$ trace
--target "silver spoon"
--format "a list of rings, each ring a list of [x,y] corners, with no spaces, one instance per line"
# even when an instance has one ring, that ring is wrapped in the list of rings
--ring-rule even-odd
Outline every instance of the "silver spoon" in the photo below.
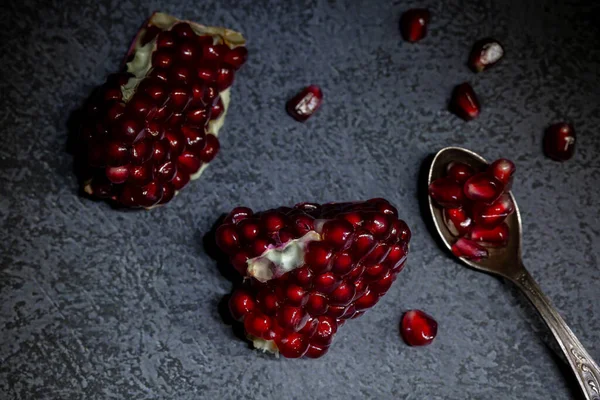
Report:
[[[522,229],[520,213],[513,195],[509,193],[514,205],[515,211],[506,220],[510,230],[509,241],[505,248],[489,249],[489,257],[477,262],[460,257],[461,261],[474,269],[498,275],[513,282],[527,297],[535,307],[554,335],[575,374],[586,399],[593,400],[600,400],[600,369],[542,291],[533,278],[525,268],[522,261],[521,240]],[[476,169],[481,169],[488,165],[485,159],[474,152],[458,147],[448,147],[439,151],[435,156],[430,167],[428,177],[428,185],[435,179],[445,176],[447,165],[452,161],[457,161],[465,163]],[[433,203],[430,196],[428,202],[435,227],[448,250],[456,239],[447,228],[443,216],[442,209]]]

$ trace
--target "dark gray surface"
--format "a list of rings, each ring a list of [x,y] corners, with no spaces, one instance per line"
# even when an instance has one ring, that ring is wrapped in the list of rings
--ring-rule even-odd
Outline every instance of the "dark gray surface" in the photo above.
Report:
[[[600,250],[599,75],[600,60],[598,2],[522,1],[307,1],[297,2],[235,1],[142,2],[138,1],[52,1],[2,3],[0,106],[3,112],[0,142],[0,399],[228,399],[245,398],[268,399],[465,399],[567,399],[578,394],[569,374],[545,344],[549,335],[526,301],[509,285],[461,266],[437,248],[422,220],[416,194],[417,171],[426,155],[448,145],[463,145],[489,158],[511,157],[520,169],[514,189],[524,220],[524,260],[596,361],[600,359]],[[298,202],[362,199],[382,195],[394,203],[414,232],[408,266],[376,309],[342,327],[329,354],[319,361],[274,359],[251,351],[220,318],[216,305],[231,287],[202,248],[201,239],[220,214],[239,204],[261,209]],[[65,152],[68,116],[118,63],[138,25],[155,9],[204,23],[239,29],[247,38],[251,57],[234,84],[232,106],[222,134],[222,151],[203,176],[166,207],[147,212],[120,212],[77,196],[70,155]],[[541,153],[542,131],[547,124],[565,118],[573,121],[579,136],[575,158],[564,165],[548,160]],[[399,338],[397,326],[402,311],[418,307],[438,318],[440,336],[428,348],[409,348]],[[509,55],[494,69],[476,76],[464,66],[472,41],[491,34],[504,42]],[[284,113],[285,100],[309,83],[323,86],[325,106],[306,125],[295,122]],[[485,107],[479,119],[466,124],[444,110],[452,86],[470,80]],[[433,15],[429,37],[415,46],[402,42],[397,26],[400,12],[414,5],[430,5]]]

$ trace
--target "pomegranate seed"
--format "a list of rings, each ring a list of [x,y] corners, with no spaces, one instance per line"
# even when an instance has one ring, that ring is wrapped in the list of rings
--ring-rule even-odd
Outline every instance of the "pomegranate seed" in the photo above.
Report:
[[[185,84],[190,83],[193,76],[192,70],[184,65],[175,65],[170,70],[171,74],[171,78],[173,82],[179,82]]]
[[[115,101],[119,101],[122,100],[122,93],[120,88],[107,88],[104,94],[104,100],[107,102]]]
[[[498,180],[504,184],[506,190],[510,188],[512,182],[512,178],[516,170],[515,164],[511,161],[507,159],[498,159],[492,163],[488,169],[488,172]]]
[[[496,200],[504,192],[504,184],[492,176],[486,173],[478,173],[467,180],[464,186],[464,192],[466,197],[475,201],[481,201],[486,203],[490,203]]]
[[[118,166],[126,164],[128,160],[129,154],[129,149],[124,143],[117,141],[110,141],[106,146],[106,152],[107,162],[109,166]]]
[[[170,183],[167,183],[163,184],[163,195],[159,203],[160,204],[165,204],[169,202],[174,196],[175,195],[175,191],[173,187]]]
[[[454,112],[458,116],[467,121],[474,119],[480,114],[480,104],[473,89],[469,83],[462,83],[454,88],[451,101],[450,102],[450,111]]]
[[[298,358],[303,356],[308,350],[309,344],[303,335],[298,333],[291,333],[281,339],[278,344],[278,348],[281,355],[287,358]]]
[[[331,268],[331,261],[333,254],[331,245],[325,242],[321,241],[314,241],[309,243],[306,250],[305,259],[306,264],[310,265],[312,271],[316,273],[321,273],[328,272]]]
[[[156,176],[159,181],[164,182],[170,182],[174,177],[177,172],[177,167],[174,162],[169,160],[164,163],[157,166]]]
[[[175,38],[172,32],[170,31],[163,31],[158,34],[156,44],[158,49],[160,49],[171,48],[175,46]]]
[[[505,246],[508,242],[509,236],[509,226],[505,223],[503,223],[492,229],[488,229],[477,226],[474,226],[470,232],[469,236],[471,240],[475,241],[485,246],[492,247],[501,247]]]
[[[400,21],[400,30],[405,41],[412,42],[416,42],[424,38],[427,33],[427,26],[430,20],[430,12],[426,9],[410,9],[402,14]]]
[[[206,86],[203,98],[202,100],[204,104],[212,106],[216,103],[219,96],[219,92],[215,84],[210,84]]]
[[[429,315],[419,310],[410,310],[403,315],[401,325],[401,334],[406,343],[411,346],[422,346],[431,344],[437,334],[437,322]]]
[[[123,183],[128,180],[129,174],[129,170],[128,166],[119,166],[115,167],[106,167],[106,176],[111,182],[115,184],[119,184]]]
[[[232,85],[234,80],[234,70],[230,68],[221,67],[216,70],[216,81],[217,87],[219,91],[223,91]]]
[[[337,276],[331,272],[327,272],[320,275],[317,275],[314,279],[314,288],[319,291],[328,294],[335,290],[339,285],[341,280]]]
[[[135,141],[143,133],[144,129],[143,124],[138,121],[134,119],[122,119],[119,123],[116,133],[118,138],[122,140],[127,143],[131,143]]]
[[[364,295],[357,299],[354,303],[354,305],[357,311],[365,310],[371,308],[378,302],[379,298],[375,292],[371,291],[368,290]]]
[[[250,208],[244,207],[237,207],[232,210],[228,215],[225,220],[226,221],[232,221],[230,222],[236,224],[238,223],[245,219],[249,218],[253,216],[253,212]]]
[[[183,39],[188,38],[192,38],[196,37],[196,35],[190,25],[186,23],[178,23],[172,27],[171,31],[175,36]]]
[[[294,227],[297,234],[301,236],[305,234],[314,229],[314,219],[309,216],[304,214],[297,216],[294,220]]]
[[[184,126],[180,129],[182,133],[185,138],[185,148],[191,151],[195,154],[199,154],[200,151],[204,148],[205,142],[205,132],[188,126]]]
[[[323,240],[327,242],[335,248],[338,249],[347,247],[347,243],[353,234],[354,228],[350,223],[344,220],[333,220],[327,222],[324,224],[322,234]]]
[[[151,182],[146,185],[142,187],[135,197],[136,203],[143,207],[151,207],[159,203],[162,198],[163,190],[162,186],[156,182]]]
[[[203,59],[206,61],[217,61],[221,58],[224,48],[226,51],[227,47],[223,48],[218,45],[214,45],[210,44],[209,45],[203,46]]]
[[[307,267],[303,267],[293,271],[293,277],[298,284],[304,287],[308,287],[312,284],[313,274],[311,270]]]
[[[167,142],[169,147],[169,151],[172,157],[177,156],[182,152],[185,145],[185,139],[182,134],[171,131],[168,131],[165,135],[166,142]]]
[[[264,313],[271,316],[275,314],[279,306],[278,300],[274,293],[266,291],[263,291],[257,294],[256,302]]]
[[[447,176],[452,179],[461,184],[465,182],[474,174],[474,170],[468,165],[460,162],[451,162],[447,168]]]
[[[173,62],[174,55],[170,51],[166,50],[155,51],[152,55],[152,66],[156,68],[160,68],[166,70],[170,68]]]
[[[348,306],[354,298],[356,293],[356,289],[353,283],[343,282],[329,295],[330,304],[337,306]]]
[[[311,344],[306,354],[305,353],[305,357],[316,359],[321,357],[327,353],[329,348],[325,346],[321,346],[313,345]]]
[[[169,147],[168,142],[164,140],[160,140],[162,141],[156,142],[154,143],[153,148],[152,159],[156,164],[160,163],[165,160],[165,159],[167,155],[167,150]]]
[[[232,66],[236,71],[246,62],[248,55],[248,50],[244,47],[237,47],[232,49],[226,53],[223,57],[223,62],[227,64]]]
[[[197,156],[192,153],[188,151],[184,151],[178,158],[177,164],[179,168],[188,173],[192,174],[198,171],[201,165],[201,162]]]
[[[467,213],[464,208],[444,208],[444,220],[450,232],[455,236],[463,236],[468,233],[472,225],[472,220]]]
[[[155,79],[164,83],[167,83],[168,79],[168,71],[159,68],[155,68],[150,71],[148,78]]]
[[[217,79],[217,71],[215,71],[214,67],[210,65],[204,65],[199,67],[198,67],[196,71],[197,77],[203,81],[208,83],[211,82],[215,82]]]
[[[128,104],[127,107],[131,111],[131,115],[138,119],[143,120],[152,119],[157,112],[157,108],[153,100],[150,96],[145,95],[142,93],[139,95],[134,96]]]
[[[123,116],[125,112],[126,108],[125,104],[121,102],[117,102],[119,103],[114,103],[109,109],[107,112],[107,118],[106,118],[108,123],[113,123]]]
[[[178,86],[172,90],[170,99],[171,101],[171,106],[174,112],[179,112],[185,110],[192,97],[191,90],[184,86]]]
[[[333,338],[337,330],[338,325],[334,319],[328,316],[322,316],[317,318],[318,324],[317,331],[312,339],[312,343],[320,345],[327,346],[333,341]]]
[[[185,115],[187,124],[192,124],[199,127],[202,126],[206,126],[210,117],[209,110],[203,107],[193,109],[188,109]]]
[[[296,306],[302,306],[306,303],[308,299],[306,290],[302,287],[297,285],[292,285],[287,286],[286,293],[286,298],[289,303]]]
[[[204,106],[204,104],[202,100],[204,95],[205,87],[204,83],[197,83],[199,82],[192,84],[192,101],[190,102],[190,106]]]
[[[300,122],[304,122],[315,113],[322,103],[323,95],[321,89],[315,85],[310,85],[303,90],[291,99],[288,102],[286,106],[287,112],[295,119]]]
[[[210,114],[210,118],[211,120],[215,120],[219,118],[223,115],[224,111],[224,105],[221,98],[219,98],[213,105],[211,108]]]
[[[480,72],[496,64],[504,56],[504,50],[502,45],[496,40],[490,38],[486,38],[476,42],[472,48],[468,63],[470,68],[475,72]]]
[[[503,222],[507,216],[511,214],[514,210],[514,205],[509,195],[503,193],[498,200],[489,205],[484,203],[476,202],[473,206],[473,218],[476,225],[486,228],[491,229],[497,226]]]
[[[131,150],[130,159],[133,164],[139,165],[144,163],[149,160],[152,156],[153,147],[150,141],[146,140],[142,140],[132,145]]]
[[[189,182],[190,178],[189,174],[185,172],[180,169],[178,169],[176,173],[171,182],[172,185],[175,190],[179,190],[181,189]]]
[[[462,205],[464,198],[463,188],[454,180],[450,178],[440,178],[433,181],[429,186],[429,194],[435,202],[444,207],[456,208]]]
[[[240,321],[247,315],[252,312],[255,308],[256,304],[251,294],[247,291],[241,289],[237,289],[233,294],[230,299],[228,304],[230,312],[234,319]]]
[[[289,305],[285,305],[278,311],[278,321],[280,326],[284,328],[290,329],[296,332],[304,327],[304,326],[308,320],[309,316],[302,308]]]
[[[372,233],[375,237],[384,239],[389,232],[390,225],[388,219],[385,214],[373,213],[363,222],[363,227]]]
[[[198,49],[196,43],[190,40],[185,40],[179,44],[177,51],[177,55],[179,59],[185,63],[192,61],[196,57],[200,54],[200,49]]]
[[[238,224],[238,228],[242,239],[249,243],[256,239],[260,233],[260,229],[259,224],[257,219],[251,218],[249,219],[245,219]]]
[[[558,161],[567,161],[573,156],[575,148],[576,136],[573,127],[566,123],[562,122],[551,125],[546,131],[544,138],[544,151],[547,156],[553,160]]]
[[[256,337],[260,337],[269,330],[271,324],[271,320],[268,316],[261,314],[257,312],[250,312],[245,316],[244,321],[244,327],[247,333]]]
[[[323,294],[319,293],[311,293],[308,298],[307,305],[306,303],[306,308],[309,313],[314,316],[319,316],[325,314],[328,310],[329,305],[328,300]]]
[[[463,238],[459,238],[452,246],[452,251],[455,256],[477,261],[488,257],[488,250],[471,240]]]

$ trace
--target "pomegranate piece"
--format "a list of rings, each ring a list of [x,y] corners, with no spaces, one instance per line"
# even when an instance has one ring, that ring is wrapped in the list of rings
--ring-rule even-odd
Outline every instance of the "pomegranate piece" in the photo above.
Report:
[[[464,208],[444,208],[444,220],[446,225],[450,231],[454,236],[462,236],[468,233],[472,225],[472,220]]]
[[[455,87],[453,91],[450,103],[450,111],[466,121],[472,120],[478,116],[480,112],[480,104],[474,91],[470,84],[465,82]]]
[[[504,247],[508,243],[509,235],[509,228],[506,223],[502,223],[496,227],[491,229],[487,229],[479,226],[475,226],[470,230],[469,235],[470,239],[477,242],[482,245],[488,247]]]
[[[310,85],[304,89],[299,93],[287,102],[286,107],[287,113],[299,122],[304,122],[314,114],[321,105],[323,97],[321,89],[315,85]]]
[[[467,198],[476,201],[481,201],[486,203],[490,203],[496,200],[504,192],[504,184],[491,175],[484,172],[485,173],[480,173],[473,176],[466,181],[464,185],[464,193]]]
[[[409,42],[416,42],[424,38],[427,33],[427,26],[430,20],[430,12],[426,9],[410,9],[403,13],[400,20],[400,28],[403,39]]]
[[[452,179],[448,178],[438,178],[429,185],[429,194],[433,200],[443,207],[455,208],[461,206],[465,198],[462,186]]]
[[[556,161],[565,161],[570,159],[574,154],[576,138],[575,132],[572,126],[564,122],[551,125],[546,131],[544,138],[544,153],[550,158]]]
[[[509,190],[512,185],[512,179],[514,174],[516,170],[515,164],[511,161],[507,159],[498,159],[492,163],[488,169],[488,171],[491,175],[504,184],[505,190]]]
[[[243,323],[247,338],[259,349],[277,353],[288,358],[308,357],[315,358],[323,356],[329,348],[338,329],[346,320],[358,317],[366,310],[374,306],[389,289],[404,265],[407,257],[410,231],[404,222],[398,219],[397,210],[385,199],[372,199],[364,202],[316,204],[303,203],[290,208],[286,207],[255,213],[246,208],[235,208],[216,230],[216,241],[221,250],[227,254],[233,267],[245,278],[245,286],[235,290],[228,304],[233,317]]]
[[[495,202],[488,204],[481,202],[477,202],[473,204],[473,218],[476,225],[489,229],[494,228],[503,222],[507,216],[511,214],[514,210],[514,205],[509,195],[505,193],[500,196]]]
[[[488,257],[488,250],[475,242],[471,240],[463,238],[459,238],[452,246],[452,251],[454,255],[458,257],[462,257],[470,260],[477,261]]]
[[[461,184],[463,184],[467,180],[474,174],[474,170],[469,165],[459,162],[451,162],[447,167],[447,176],[452,179]]]
[[[481,72],[485,69],[491,67],[501,60],[504,54],[503,46],[496,40],[491,38],[486,38],[476,42],[471,51],[468,63],[469,67],[476,73]]]
[[[111,76],[88,98],[82,124],[78,150],[75,156],[81,158],[85,175],[83,179],[84,191],[92,196],[106,199],[121,206],[136,208],[148,208],[169,202],[190,180],[197,179],[219,150],[218,134],[229,105],[230,89],[235,73],[246,61],[245,41],[241,34],[227,29],[208,27],[160,13],[154,13],[139,31],[128,52],[124,70]]]
[[[411,346],[423,346],[431,344],[437,334],[437,330],[438,326],[436,321],[431,316],[420,310],[410,310],[403,314],[400,328],[402,337],[407,344]]]

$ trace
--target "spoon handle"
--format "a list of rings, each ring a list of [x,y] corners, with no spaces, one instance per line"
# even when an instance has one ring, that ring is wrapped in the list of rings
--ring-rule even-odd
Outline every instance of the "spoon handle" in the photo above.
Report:
[[[600,369],[551,303],[549,299],[543,293],[538,285],[530,274],[523,267],[523,272],[514,280],[515,284],[523,291],[535,307],[552,332],[565,355],[574,373],[587,400],[600,400]]]

